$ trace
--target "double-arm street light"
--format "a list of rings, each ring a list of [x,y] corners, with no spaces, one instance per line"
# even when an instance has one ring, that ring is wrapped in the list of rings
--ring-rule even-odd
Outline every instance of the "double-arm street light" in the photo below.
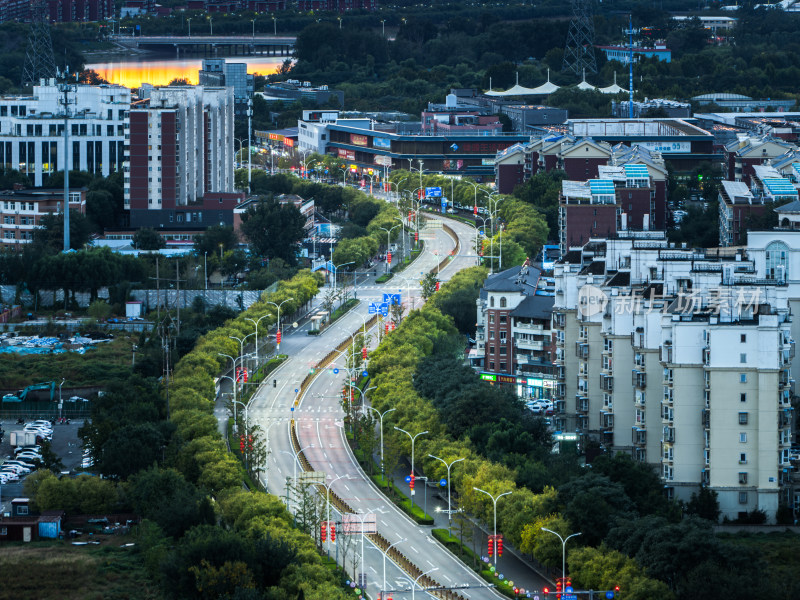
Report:
[[[418,584],[418,581],[423,577],[433,572],[438,570],[438,567],[435,567],[423,573],[418,576],[412,583],[412,600],[414,600],[415,596],[415,590]],[[410,577],[404,576],[410,581],[411,581]],[[420,584],[420,589],[423,589]]]
[[[334,275],[334,294],[337,289],[337,279],[338,269],[342,267],[355,264],[355,261],[352,261],[340,264],[338,266],[334,264],[331,256],[331,264],[333,265]]]
[[[459,458],[452,461],[448,464],[445,460],[435,455],[429,454],[428,456],[437,460],[443,463],[447,470],[447,480],[448,502],[448,508],[447,512],[448,516],[448,528],[450,535],[452,535],[451,526],[451,516],[452,512],[451,507],[451,488],[450,471],[452,466],[456,463],[465,460],[465,458]]]
[[[415,441],[417,437],[430,433],[426,430],[418,433],[414,435],[403,429],[396,426],[395,425],[394,429],[406,434],[410,438],[411,442],[411,447],[412,451],[411,458],[411,476],[413,482],[414,472]],[[410,491],[412,513],[413,511],[413,498],[415,494],[415,490],[412,488]]]
[[[403,538],[391,544],[387,547],[385,551],[382,551],[383,555],[383,585],[380,598],[384,598],[384,594],[387,587],[386,582],[386,560],[388,555],[391,548],[399,544],[407,541],[407,538]]]
[[[277,310],[277,327],[276,331],[281,333],[281,325],[280,314],[282,305],[287,302],[293,300],[293,296],[284,300],[279,304],[269,301],[266,303],[276,306]],[[276,335],[276,350],[279,350],[280,346],[280,336]]]
[[[255,343],[256,363],[257,369],[259,364],[259,355],[258,332],[258,327],[261,320],[270,316],[272,316],[268,313],[263,315],[257,319],[246,317],[245,319],[255,324]]]
[[[387,252],[386,269],[387,274],[389,270],[390,242],[390,238],[391,232],[399,226],[401,226],[401,223],[390,228],[380,227],[378,228],[387,232]]]
[[[493,527],[494,539],[497,540],[497,503],[500,498],[504,496],[512,494],[512,491],[507,492],[500,494],[496,497],[486,491],[476,487],[473,487],[473,489],[482,493],[488,496],[492,499],[494,507],[494,520]],[[494,552],[494,563],[496,567],[497,561],[497,552]]]
[[[311,444],[300,449],[296,452],[283,450],[280,452],[288,454],[293,456],[294,460],[294,469],[293,482],[296,489],[297,486],[297,466],[299,462],[299,455],[306,450],[314,447],[314,444]],[[288,508],[289,500],[288,496],[289,494],[288,486],[287,485],[286,492],[286,502]],[[297,506],[294,507],[297,509]]]
[[[374,411],[378,415],[380,432],[380,445],[381,467],[381,473],[385,475],[384,464],[384,448],[383,419],[385,415],[391,412],[396,410],[396,408],[392,408],[388,409],[382,413],[375,408],[365,404],[362,404],[362,407]]]
[[[582,535],[581,531],[570,535],[565,538],[558,533],[554,531],[547,528],[541,527],[542,530],[550,533],[555,535],[559,538],[562,543],[562,590],[566,582],[565,559],[565,550],[567,541],[571,538]]]
[[[346,475],[341,475],[332,480],[330,483],[324,486],[326,490],[326,504],[327,508],[326,512],[327,518],[329,525],[331,520],[330,505],[330,495],[331,489],[334,483],[340,479],[344,478],[351,479],[347,473]],[[330,555],[330,548],[331,540],[329,535],[327,542],[327,552],[328,558]]]

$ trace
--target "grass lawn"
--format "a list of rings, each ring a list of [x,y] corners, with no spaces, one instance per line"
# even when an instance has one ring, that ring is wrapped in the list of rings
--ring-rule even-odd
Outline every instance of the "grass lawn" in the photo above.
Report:
[[[39,600],[47,598],[56,598],[64,600],[162,600],[163,596],[155,582],[149,579],[136,548],[122,549],[121,545],[133,540],[126,536],[108,536],[100,546],[74,546],[65,541],[4,544],[0,556],[0,600]]]

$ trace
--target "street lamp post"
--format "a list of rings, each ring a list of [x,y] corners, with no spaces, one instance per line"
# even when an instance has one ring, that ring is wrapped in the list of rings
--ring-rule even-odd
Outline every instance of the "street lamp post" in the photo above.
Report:
[[[332,266],[333,264],[334,272],[334,294],[335,294],[337,287],[337,279],[338,269],[345,266],[353,264],[355,264],[355,261],[346,262],[339,265],[338,266],[334,264],[332,260],[331,261]]]
[[[251,142],[252,132],[252,99],[248,97],[248,107],[247,111],[248,121],[248,194],[250,193],[251,189],[252,154]]]
[[[279,304],[269,301],[268,300],[267,304],[271,304],[277,307],[277,331],[280,332],[281,330],[281,325],[280,316],[281,306],[286,302],[293,300],[293,296],[284,300]],[[276,350],[279,350],[280,344],[276,335]]]
[[[438,570],[438,567],[435,567],[421,574],[413,581],[412,586],[412,600],[414,600],[415,596],[415,590],[419,580],[423,577],[433,572]],[[422,589],[422,586],[419,587]],[[409,577],[409,581],[411,581]]]
[[[218,355],[231,359],[232,363],[232,375],[236,376],[235,375],[235,371],[236,359],[228,354],[218,353]],[[233,397],[234,403],[236,399],[236,382],[233,376],[229,378],[232,380]],[[222,376],[225,377],[227,376]],[[235,408],[235,403],[234,406]]]
[[[64,379],[63,377],[59,385],[59,420],[62,416],[62,409],[63,405],[62,394],[62,386],[65,381],[65,377]]]
[[[367,409],[372,410],[379,416],[380,438],[381,454],[381,470],[382,474],[385,474],[384,465],[384,452],[383,419],[385,415],[391,412],[396,410],[396,408],[392,408],[388,409],[382,413],[373,407],[363,404],[362,407]]]
[[[251,19],[252,27],[252,38],[256,37],[255,36],[255,19]]]
[[[276,17],[274,16],[272,16],[274,30],[274,34],[275,36],[277,35],[276,22]]]
[[[247,431],[248,423],[249,422],[248,415],[248,406],[244,403],[238,400],[232,400],[234,407],[234,424],[238,430],[237,420],[237,416],[236,406],[237,404],[242,405],[245,411],[245,431]]]
[[[385,37],[385,19],[383,19],[381,20],[382,28],[382,37],[386,38]]]
[[[387,232],[387,253],[386,270],[387,274],[389,270],[389,264],[388,255],[390,252],[390,238],[391,232],[397,227],[402,225],[398,224],[388,229],[383,227],[378,228]]]
[[[258,332],[258,327],[261,320],[272,315],[267,314],[263,315],[257,319],[253,319],[248,317],[245,319],[255,324],[255,343],[256,359],[256,363],[257,369],[259,364],[259,355]]]
[[[282,453],[291,454],[294,458],[294,470],[293,481],[296,488],[297,483],[297,465],[299,462],[299,455],[306,450],[314,447],[314,443],[300,449],[296,452],[283,450]],[[286,498],[287,508],[289,503],[288,494],[289,490],[287,485],[286,492]]]
[[[241,361],[244,356],[244,343],[248,337],[256,334],[254,332],[247,335],[242,338],[235,336],[229,336],[230,339],[234,339],[240,343],[240,347],[239,360]]]
[[[331,520],[330,507],[330,494],[332,486],[335,482],[342,478],[350,479],[349,475],[340,475],[331,481],[330,484],[325,485],[326,491],[326,504],[327,508],[326,512],[328,524]],[[329,536],[327,540],[327,556],[330,557],[330,547],[331,541]]]
[[[395,425],[394,429],[402,432],[408,435],[411,440],[412,453],[411,458],[411,477],[414,478],[414,464],[415,446],[415,442],[416,438],[422,435],[429,433],[427,430],[418,433],[414,435],[403,429],[396,426]],[[415,494],[415,490],[413,488],[410,490],[411,502],[411,507],[413,512],[413,498]]]
[[[381,594],[381,599],[385,598],[384,597],[384,593],[386,589],[386,559],[391,548],[398,544],[405,542],[408,538],[403,538],[389,545],[383,553],[383,584]]]
[[[496,497],[486,491],[476,487],[473,487],[473,489],[487,495],[492,499],[494,507],[494,519],[493,530],[495,541],[497,534],[497,503],[500,498],[507,495],[511,495],[512,491],[506,492],[501,494]],[[497,561],[497,553],[495,550],[494,557],[494,563],[496,567]]]
[[[187,18],[188,26],[188,37],[191,37],[191,22],[192,18],[190,17]]]
[[[459,458],[452,461],[448,464],[445,460],[435,455],[429,454],[429,457],[433,458],[440,461],[446,466],[447,472],[447,480],[448,502],[448,526],[449,534],[452,535],[451,526],[451,491],[450,470],[453,465],[458,462],[466,460],[463,458]]]
[[[405,258],[406,254],[406,242],[405,225],[405,221],[400,217],[394,217],[394,219],[400,221],[401,229],[402,247],[402,251],[401,262],[403,262]]]
[[[567,541],[571,538],[578,536],[583,534],[581,532],[575,533],[570,535],[565,538],[558,533],[554,531],[547,528],[542,527],[541,529],[555,535],[559,538],[562,543],[562,591],[564,588],[564,584],[566,583],[565,560],[565,550]]]

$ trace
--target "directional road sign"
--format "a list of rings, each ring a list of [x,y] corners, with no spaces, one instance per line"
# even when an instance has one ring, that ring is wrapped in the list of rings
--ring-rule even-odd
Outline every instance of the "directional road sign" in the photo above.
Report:
[[[426,187],[425,190],[426,197],[441,197],[442,195],[442,188],[440,187]]]
[[[388,293],[383,293],[383,302],[390,304],[401,304],[401,293],[392,294]]]

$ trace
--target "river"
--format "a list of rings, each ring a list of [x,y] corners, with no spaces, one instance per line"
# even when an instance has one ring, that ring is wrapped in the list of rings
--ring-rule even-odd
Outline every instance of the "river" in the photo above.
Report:
[[[198,84],[198,72],[201,67],[202,57],[185,59],[173,59],[156,57],[152,56],[125,57],[120,60],[87,64],[85,68],[96,71],[102,78],[113,84],[118,84],[131,88],[137,88],[143,83],[149,83],[156,86],[165,85],[177,78],[186,79],[192,84]],[[226,57],[227,62],[246,62],[248,66],[248,73],[266,75],[276,72],[285,58],[270,58],[254,56]]]

